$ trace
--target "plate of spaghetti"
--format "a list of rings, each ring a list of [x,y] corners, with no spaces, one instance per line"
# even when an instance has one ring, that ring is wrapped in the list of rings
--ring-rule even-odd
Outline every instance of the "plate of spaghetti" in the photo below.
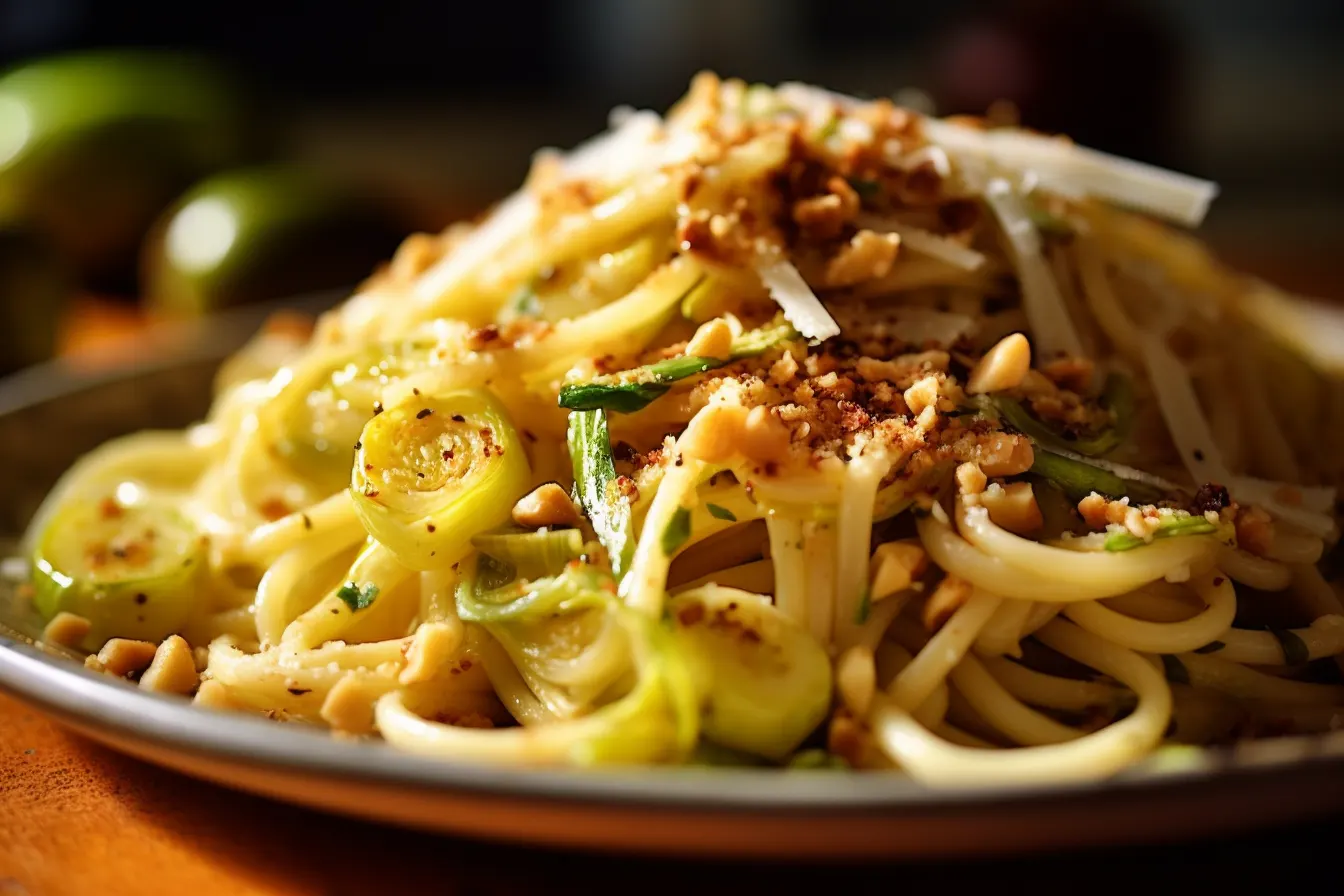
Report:
[[[1212,183],[1080,147],[1063,138],[963,117],[942,119],[793,82],[770,87],[702,74],[668,114],[619,109],[606,132],[570,152],[540,151],[522,188],[476,221],[407,238],[391,262],[309,325],[275,318],[241,346],[221,344],[114,381],[76,383],[38,399],[8,401],[12,430],[98,420],[30,476],[40,501],[13,513],[23,531],[8,559],[0,684],[99,740],[194,774],[296,801],[419,826],[543,842],[722,853],[867,854],[982,851],[1219,829],[1342,806],[1344,608],[1334,579],[1344,407],[1338,317],[1224,265],[1192,235],[1218,191]],[[188,410],[166,411],[155,390],[178,390]]]

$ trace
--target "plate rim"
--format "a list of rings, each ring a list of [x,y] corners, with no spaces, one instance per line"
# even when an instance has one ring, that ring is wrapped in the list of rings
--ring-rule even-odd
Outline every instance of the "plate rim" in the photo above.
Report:
[[[961,788],[930,788],[896,772],[831,773],[767,769],[659,768],[634,767],[603,769],[530,768],[420,756],[377,741],[335,739],[320,729],[197,707],[181,698],[143,691],[129,682],[111,679],[0,633],[0,688],[58,718],[73,718],[98,729],[174,751],[238,764],[386,787],[430,787],[439,792],[623,808],[752,813],[858,814],[955,813],[1021,802],[1044,803],[1186,788],[1326,766],[1344,768],[1344,732],[1249,742],[1227,751],[1208,750],[1185,767],[1164,768],[1150,761],[1104,779],[1024,784],[1005,783]]]

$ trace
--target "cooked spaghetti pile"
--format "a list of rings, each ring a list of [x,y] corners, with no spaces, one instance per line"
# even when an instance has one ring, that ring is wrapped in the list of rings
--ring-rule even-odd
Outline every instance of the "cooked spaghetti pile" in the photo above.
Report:
[[[451,759],[538,764],[703,762],[896,769],[937,786],[1104,777],[1169,746],[1333,729],[1341,722],[1344,609],[1320,562],[1339,536],[1335,502],[1344,402],[1299,306],[1271,287],[1232,272],[1172,225],[1197,226],[1215,192],[1211,184],[1077,147],[1066,140],[964,118],[941,120],[792,83],[774,88],[701,76],[671,114],[624,113],[603,136],[570,153],[539,153],[525,186],[477,223],[408,238],[391,263],[311,330],[278,320],[222,369],[210,417],[187,431],[130,435],[87,456],[56,489],[30,532],[36,604],[51,620],[46,637],[95,651],[88,664],[215,706],[381,738],[410,751]]]

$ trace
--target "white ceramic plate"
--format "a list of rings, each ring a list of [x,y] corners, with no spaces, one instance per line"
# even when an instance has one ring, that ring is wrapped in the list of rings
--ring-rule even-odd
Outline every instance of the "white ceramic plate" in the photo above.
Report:
[[[1144,766],[1102,783],[933,792],[895,774],[709,769],[642,769],[583,772],[508,769],[430,760],[399,753],[378,742],[342,741],[318,732],[244,716],[203,711],[178,698],[145,693],[126,683],[86,672],[76,660],[33,645],[33,621],[0,613],[0,687],[81,733],[118,750],[194,776],[267,796],[350,815],[426,829],[528,843],[678,854],[819,858],[975,854],[1198,837],[1297,820],[1344,809],[1344,732],[1324,737],[1263,741],[1212,753],[1178,769]],[[0,385],[0,460],[6,473],[6,500],[0,507],[0,531],[16,535],[53,481],[79,454],[112,436],[150,426],[181,426],[204,412],[214,364],[255,328],[260,312],[248,310],[211,325],[181,331],[136,369],[94,380],[57,367],[33,370]]]

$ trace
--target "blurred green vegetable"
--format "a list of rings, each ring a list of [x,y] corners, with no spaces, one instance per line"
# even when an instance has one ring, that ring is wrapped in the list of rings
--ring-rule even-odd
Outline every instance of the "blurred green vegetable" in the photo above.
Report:
[[[259,147],[261,134],[239,87],[227,74],[200,60],[184,55],[135,51],[110,51],[67,55],[28,63],[0,76],[0,218],[30,223],[50,239],[93,286],[120,281],[131,272],[138,244],[152,221],[184,188],[207,173],[245,162]]]
[[[241,304],[279,298],[310,291],[351,285],[369,275],[379,263],[388,259],[400,241],[400,230],[375,204],[354,191],[310,171],[289,165],[243,169],[219,174],[193,187],[161,218],[145,246],[142,263],[146,300],[157,309],[178,313],[201,313]]]

